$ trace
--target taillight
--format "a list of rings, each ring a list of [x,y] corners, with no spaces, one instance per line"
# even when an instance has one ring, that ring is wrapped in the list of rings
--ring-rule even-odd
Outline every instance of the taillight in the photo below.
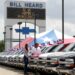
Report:
[[[59,62],[57,60],[56,62],[52,62],[55,64],[59,64]]]
[[[74,64],[68,64],[70,65],[66,65],[66,67],[70,68],[74,68],[75,66]]]
[[[75,65],[74,64],[70,64],[70,67],[75,67]]]

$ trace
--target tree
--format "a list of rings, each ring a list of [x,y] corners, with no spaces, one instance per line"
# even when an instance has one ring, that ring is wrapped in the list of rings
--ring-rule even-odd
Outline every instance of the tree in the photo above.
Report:
[[[4,46],[5,48],[4,42],[2,39],[0,42],[0,52],[4,51]]]

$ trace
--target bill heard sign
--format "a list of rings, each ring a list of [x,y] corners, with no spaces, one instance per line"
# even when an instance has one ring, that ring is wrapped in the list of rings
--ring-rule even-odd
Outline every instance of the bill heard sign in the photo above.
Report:
[[[8,1],[7,3],[7,7],[11,7],[20,8],[36,8],[39,9],[37,8],[41,9],[45,9],[45,2],[29,2],[17,1]]]

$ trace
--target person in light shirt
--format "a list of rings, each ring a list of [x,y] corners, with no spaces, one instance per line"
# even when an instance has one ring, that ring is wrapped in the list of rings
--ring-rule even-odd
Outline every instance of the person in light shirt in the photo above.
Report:
[[[38,43],[35,43],[34,47],[32,47],[31,54],[32,52],[32,56],[30,57],[34,58],[38,56],[40,53],[41,55],[41,48],[40,48]]]

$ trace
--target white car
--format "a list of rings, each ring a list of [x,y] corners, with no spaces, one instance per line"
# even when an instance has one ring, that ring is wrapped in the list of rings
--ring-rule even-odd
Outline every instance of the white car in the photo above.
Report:
[[[41,54],[41,55],[39,55],[39,59],[44,60],[45,61],[45,60],[48,60],[46,61],[49,65],[48,66],[52,65],[51,66],[58,66],[59,65],[59,59],[60,59],[60,57],[64,57],[64,55],[66,56],[66,55],[69,55],[70,54],[70,55],[74,55],[75,54],[75,52],[51,52],[51,53],[45,53],[45,54]],[[44,60],[44,59],[46,59]]]
[[[66,53],[67,52],[50,52],[52,53],[47,53],[41,54],[40,53],[39,58],[43,58],[42,59],[49,57],[53,57],[60,56]]]
[[[59,63],[60,67],[67,68],[74,68],[75,66],[75,52],[70,52],[68,53],[63,55],[59,57]]]

